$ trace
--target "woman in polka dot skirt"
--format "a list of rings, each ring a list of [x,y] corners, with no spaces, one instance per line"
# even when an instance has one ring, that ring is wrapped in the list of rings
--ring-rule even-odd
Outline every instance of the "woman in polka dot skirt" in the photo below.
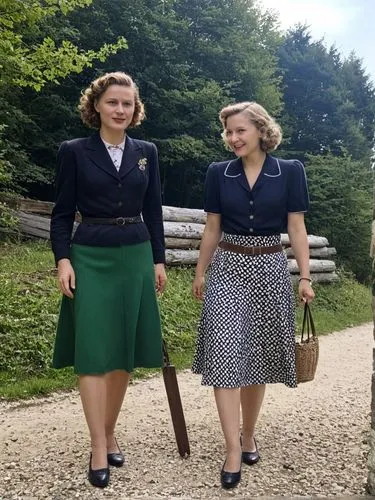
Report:
[[[226,459],[221,471],[221,483],[224,488],[234,488],[241,480],[241,463],[252,465],[260,459],[254,435],[255,426],[264,396],[266,383],[283,383],[290,387],[296,387],[295,346],[295,325],[293,291],[286,258],[281,246],[280,232],[286,229],[300,270],[299,295],[301,300],[310,302],[314,296],[309,273],[309,249],[303,213],[308,210],[309,198],[304,167],[299,160],[284,160],[269,155],[280,144],[282,135],[280,127],[262,106],[254,102],[244,102],[225,107],[219,114],[224,129],[223,138],[227,146],[238,157],[233,160],[210,164],[206,176],[204,205],[207,216],[193,287],[195,297],[204,300],[199,329],[193,371],[202,375],[202,384],[213,386],[217,406],[226,444]],[[211,262],[205,293],[205,272]],[[240,437],[240,411],[242,407],[242,432]]]

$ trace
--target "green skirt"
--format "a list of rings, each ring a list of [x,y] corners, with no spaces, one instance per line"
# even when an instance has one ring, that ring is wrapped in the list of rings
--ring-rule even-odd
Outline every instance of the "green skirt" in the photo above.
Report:
[[[95,247],[72,244],[71,260],[76,276],[76,287],[73,300],[63,296],[57,330],[53,360],[53,367],[58,368],[73,366],[77,374],[101,374],[120,369],[131,373],[135,367],[162,367],[161,326],[155,288],[155,277],[150,241],[139,244],[116,247]]]

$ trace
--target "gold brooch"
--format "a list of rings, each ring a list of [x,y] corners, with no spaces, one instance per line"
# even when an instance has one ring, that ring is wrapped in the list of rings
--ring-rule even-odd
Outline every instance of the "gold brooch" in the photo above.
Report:
[[[138,166],[141,171],[144,171],[146,168],[147,162],[147,158],[141,158],[138,162]]]

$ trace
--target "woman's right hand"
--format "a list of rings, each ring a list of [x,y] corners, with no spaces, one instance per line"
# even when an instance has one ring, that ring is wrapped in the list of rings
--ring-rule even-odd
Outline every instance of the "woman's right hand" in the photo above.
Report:
[[[75,273],[69,259],[63,258],[58,261],[58,267],[57,265],[59,287],[63,294],[72,299],[73,297],[73,292],[75,289]]]
[[[194,279],[192,286],[192,292],[195,298],[199,300],[203,300],[204,296],[205,282],[205,277],[203,276],[196,276]]]

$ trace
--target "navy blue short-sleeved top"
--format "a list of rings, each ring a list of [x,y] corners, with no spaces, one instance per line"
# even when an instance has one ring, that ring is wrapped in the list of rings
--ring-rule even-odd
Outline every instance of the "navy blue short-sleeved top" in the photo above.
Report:
[[[205,185],[204,209],[206,212],[221,214],[221,224],[224,233],[246,235],[271,235],[279,233],[287,228],[287,214],[293,212],[307,212],[309,204],[309,198],[304,165],[299,160],[283,160],[267,154],[260,173],[251,190],[240,157],[234,160],[211,164],[208,168]]]

